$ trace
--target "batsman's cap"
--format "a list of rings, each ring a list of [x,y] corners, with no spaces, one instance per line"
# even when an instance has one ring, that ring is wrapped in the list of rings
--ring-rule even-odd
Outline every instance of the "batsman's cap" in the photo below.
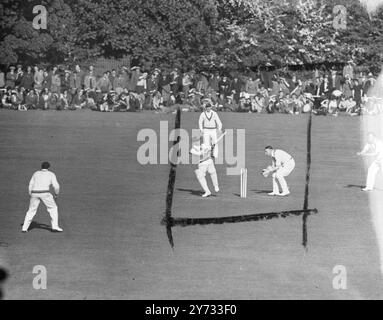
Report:
[[[41,168],[44,169],[49,169],[50,167],[50,163],[48,162],[44,162],[41,164]]]

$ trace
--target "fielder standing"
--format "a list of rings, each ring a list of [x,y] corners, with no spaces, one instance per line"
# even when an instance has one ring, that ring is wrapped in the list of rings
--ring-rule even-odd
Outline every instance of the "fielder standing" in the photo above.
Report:
[[[275,149],[269,145],[265,149],[265,155],[272,157],[272,165],[267,168],[263,170],[263,174],[266,178],[270,174],[272,174],[273,192],[269,193],[270,196],[286,196],[290,194],[289,188],[285,179],[295,168],[295,161],[292,156],[283,150]],[[278,181],[281,187],[282,191],[280,194],[279,190]]]
[[[41,170],[34,173],[30,181],[29,186],[30,203],[28,212],[26,214],[24,222],[22,229],[22,232],[26,233],[36,213],[41,200],[45,205],[50,215],[51,219],[52,230],[56,232],[62,232],[63,230],[58,225],[58,209],[53,196],[50,192],[50,186],[52,186],[54,190],[55,194],[55,198],[59,195],[60,187],[54,173],[49,171],[50,165],[48,162],[43,162],[41,166]]]
[[[369,133],[367,138],[367,142],[362,151],[356,154],[362,156],[369,156],[375,159],[369,167],[366,182],[366,187],[361,190],[366,191],[372,191],[374,188],[376,177],[377,172],[378,174],[379,168],[383,173],[382,169],[383,161],[383,142],[376,137],[373,133]]]
[[[198,168],[195,172],[197,178],[201,186],[205,193],[201,196],[205,198],[210,196],[211,192],[209,189],[206,179],[206,175],[207,171],[210,174],[214,188],[215,188],[215,192],[219,192],[218,179],[216,170],[212,156],[216,145],[210,146],[205,144],[199,145],[195,144],[191,150],[190,153],[194,155],[199,157],[199,161]]]
[[[218,146],[216,145],[217,141],[217,130],[222,131],[222,123],[217,113],[212,110],[212,100],[208,99],[203,100],[204,112],[202,112],[199,118],[199,128],[203,136],[203,144],[210,146],[215,146],[213,153],[213,158],[218,158]]]

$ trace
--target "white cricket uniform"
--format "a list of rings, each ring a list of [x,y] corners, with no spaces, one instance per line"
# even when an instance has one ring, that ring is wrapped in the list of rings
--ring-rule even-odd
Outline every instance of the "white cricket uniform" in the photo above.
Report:
[[[202,133],[203,131],[203,143],[209,145],[211,145],[216,144],[217,140],[217,130],[221,131],[222,129],[222,123],[217,113],[216,112],[211,110],[209,113],[205,111],[206,112],[201,113],[200,117],[199,118],[199,128]],[[214,153],[213,156],[218,159],[218,149],[217,145],[214,149]]]
[[[52,229],[59,229],[58,222],[58,209],[54,199],[50,191],[50,186],[53,187],[56,195],[60,192],[60,187],[57,181],[55,174],[51,172],[46,169],[42,169],[42,170],[35,172],[32,177],[29,184],[30,203],[28,211],[26,214],[22,230],[27,231],[36,213],[41,200],[46,206],[51,218]]]
[[[281,187],[283,193],[289,193],[289,189],[285,178],[294,170],[295,166],[295,161],[291,155],[286,152],[282,150],[278,149],[274,150],[272,155],[273,161],[273,166],[280,168],[274,172],[272,176],[273,182],[273,193],[279,194],[279,189],[277,181],[278,181]]]
[[[201,186],[206,193],[210,193],[207,183],[206,178],[206,173],[209,173],[211,177],[213,185],[217,191],[218,187],[218,180],[216,170],[213,159],[212,160],[211,154],[212,152],[210,147],[204,144],[200,146],[196,145],[191,149],[190,153],[194,155],[199,157],[199,161],[198,168],[195,172],[197,178]]]
[[[376,175],[380,169],[383,174],[383,142],[380,140],[376,139],[375,143],[369,144],[368,142],[365,146],[361,154],[369,152],[375,154],[375,158],[371,165],[369,166],[368,171],[366,182],[366,189],[372,190],[374,188],[376,177]]]

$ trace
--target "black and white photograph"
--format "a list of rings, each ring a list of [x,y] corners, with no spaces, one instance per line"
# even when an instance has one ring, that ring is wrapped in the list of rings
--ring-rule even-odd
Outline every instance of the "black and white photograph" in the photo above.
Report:
[[[0,300],[114,300],[147,302],[138,319],[179,318],[188,315],[220,315],[243,319],[239,301],[272,300],[381,300],[383,294],[383,0],[1,0],[0,9]],[[177,306],[177,301],[195,301],[184,308]]]

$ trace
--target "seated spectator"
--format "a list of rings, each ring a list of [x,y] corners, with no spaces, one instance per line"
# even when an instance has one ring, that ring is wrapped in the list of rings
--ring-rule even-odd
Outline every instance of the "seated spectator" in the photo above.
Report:
[[[70,105],[69,109],[71,110],[75,110],[82,109],[86,104],[85,98],[83,92],[83,90],[78,89],[76,92],[76,93],[72,99],[71,105]]]
[[[117,102],[117,104],[114,109],[115,112],[126,112],[129,108],[129,96],[127,93],[123,92],[119,95]]]
[[[223,111],[229,111],[234,112],[238,111],[238,105],[235,100],[233,96],[233,95],[227,97],[227,101],[224,105],[223,107]]]
[[[50,109],[49,108],[49,102],[51,94],[48,90],[48,88],[45,88],[42,92],[40,96],[39,103],[39,109],[46,110]]]
[[[53,110],[61,110],[61,107],[60,94],[56,92],[52,93],[51,94],[48,103],[48,109]]]
[[[161,93],[158,91],[154,91],[153,95],[152,96],[152,105],[153,109],[157,111],[161,110],[162,98]],[[190,95],[189,93],[189,97],[190,99]],[[193,94],[192,95],[193,97]]]
[[[68,90],[64,90],[64,91],[60,96],[60,103],[58,111],[59,110],[68,110],[70,107],[72,101],[72,97],[69,92]]]
[[[95,111],[99,110],[98,109],[97,105],[96,100],[95,100],[97,96],[97,91],[93,96],[92,92],[87,91],[85,94],[84,102],[85,102],[84,108],[89,109]]]
[[[217,101],[217,105],[216,110],[218,111],[222,111],[224,107],[224,106],[226,103],[226,99],[224,94],[222,93],[220,93]]]
[[[2,108],[11,109],[12,109],[12,89],[9,87],[8,86],[6,93],[3,95],[2,100]]]
[[[129,107],[128,112],[137,112],[135,111],[140,110],[140,102],[138,96],[135,92],[130,92],[129,95]]]
[[[240,112],[251,112],[252,108],[251,100],[249,95],[247,95],[240,98],[240,100],[239,105],[237,111]]]
[[[29,91],[25,99],[25,105],[27,109],[30,109],[35,110],[38,108],[39,98],[37,94],[34,89],[33,89]]]
[[[125,79],[123,74],[121,71],[116,78],[115,78],[113,83],[113,87],[117,94],[120,95],[123,93],[125,87],[127,87],[126,79]]]
[[[266,100],[264,96],[263,96],[261,92],[258,92],[256,96],[253,98],[252,103],[252,108],[253,112],[257,112],[260,113],[264,111],[265,111],[266,107]]]
[[[269,99],[266,107],[266,112],[270,114],[274,113],[276,108],[275,109],[275,105],[277,100],[275,95],[271,95],[270,97],[269,95]]]
[[[310,93],[305,93],[305,94],[301,96],[302,106],[302,113],[308,113],[315,109],[314,108],[315,100],[312,94]]]

